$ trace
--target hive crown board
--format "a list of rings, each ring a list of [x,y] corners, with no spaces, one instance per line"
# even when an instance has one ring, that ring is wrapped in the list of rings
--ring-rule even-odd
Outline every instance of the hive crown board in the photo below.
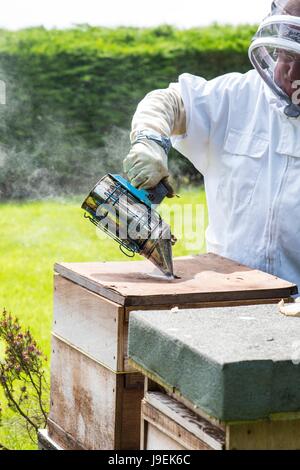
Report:
[[[179,278],[171,281],[164,277],[149,261],[113,262],[55,263],[55,271],[62,276],[98,294],[107,299],[124,306],[154,305],[167,305],[189,303],[251,300],[287,298],[297,293],[297,286],[272,275],[245,266],[214,254],[206,254],[174,259],[174,272]]]

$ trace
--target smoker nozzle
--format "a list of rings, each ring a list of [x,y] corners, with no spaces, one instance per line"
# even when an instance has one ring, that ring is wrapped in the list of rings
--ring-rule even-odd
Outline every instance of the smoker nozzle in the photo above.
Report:
[[[158,241],[148,240],[142,250],[140,254],[144,256],[150,260],[154,265],[158,267],[163,274],[171,280],[175,279],[173,266],[172,249],[172,243],[170,239],[159,239]]]

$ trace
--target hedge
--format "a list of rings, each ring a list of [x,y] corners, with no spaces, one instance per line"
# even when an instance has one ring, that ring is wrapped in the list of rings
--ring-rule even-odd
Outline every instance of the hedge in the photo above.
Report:
[[[208,79],[232,71],[244,72],[251,68],[247,54],[249,43],[256,29],[255,25],[234,27],[214,25],[208,28],[184,30],[179,30],[166,25],[149,29],[127,28],[99,28],[83,25],[67,30],[47,30],[43,28],[32,28],[13,32],[2,30],[0,36],[0,78],[6,82],[7,104],[0,106],[0,171],[0,198],[44,197],[52,194],[83,193],[102,175],[109,171],[121,172],[123,159],[129,148],[129,132],[131,119],[137,104],[147,92],[157,88],[165,88],[182,73],[186,72],[203,76]],[[171,166],[175,174],[186,175],[178,178],[179,183],[186,183],[199,179],[195,169],[172,151]]]

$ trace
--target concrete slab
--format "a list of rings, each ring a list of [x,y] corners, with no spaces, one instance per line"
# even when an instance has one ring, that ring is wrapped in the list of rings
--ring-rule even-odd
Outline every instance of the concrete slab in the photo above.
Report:
[[[239,307],[183,310],[174,313],[170,311],[139,311],[131,313],[129,327],[129,356],[146,370],[157,375],[167,385],[176,388],[186,398],[210,415],[224,421],[232,421],[265,419],[276,413],[295,412],[300,411],[300,318],[289,318],[279,314],[277,304]]]

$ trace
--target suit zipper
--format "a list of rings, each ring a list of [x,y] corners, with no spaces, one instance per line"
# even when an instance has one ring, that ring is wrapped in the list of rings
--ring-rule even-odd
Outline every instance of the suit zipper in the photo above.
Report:
[[[273,249],[272,245],[275,238],[275,230],[277,225],[276,223],[277,221],[276,216],[278,211],[280,199],[281,194],[285,184],[284,185],[288,173],[288,169],[290,160],[290,156],[286,156],[286,162],[284,170],[278,190],[271,208],[271,212],[269,225],[268,230],[268,236],[267,240],[268,240],[266,251],[266,270],[270,273],[274,273],[274,253],[272,256]]]

